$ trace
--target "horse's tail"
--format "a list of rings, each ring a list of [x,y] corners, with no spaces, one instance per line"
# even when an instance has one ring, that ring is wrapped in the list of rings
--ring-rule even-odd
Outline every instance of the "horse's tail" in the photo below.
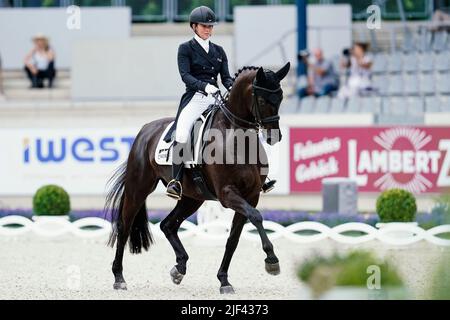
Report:
[[[108,182],[108,184],[112,183],[111,187],[106,197],[105,208],[105,213],[111,212],[112,231],[109,238],[108,243],[109,246],[114,247],[117,238],[122,230],[123,225],[122,220],[122,216],[125,194],[124,194],[126,175],[127,162],[124,162],[115,172]],[[130,242],[130,253],[141,253],[142,249],[148,250],[148,249],[153,242],[153,239],[149,229],[145,200],[143,204],[139,209],[131,227]]]
[[[121,219],[124,200],[124,189],[125,183],[127,162],[122,163],[119,167],[108,181],[107,185],[111,184],[111,187],[106,196],[104,211],[106,216],[109,212],[111,215],[112,231],[109,238],[108,243],[109,246],[114,247],[118,234],[119,229],[122,225]]]

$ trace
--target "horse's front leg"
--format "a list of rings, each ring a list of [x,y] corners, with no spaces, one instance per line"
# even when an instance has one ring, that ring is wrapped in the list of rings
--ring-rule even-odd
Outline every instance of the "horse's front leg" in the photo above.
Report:
[[[239,241],[239,238],[242,231],[244,225],[247,220],[245,216],[236,212],[233,219],[230,235],[228,239],[226,244],[225,253],[220,267],[217,276],[221,284],[220,291],[221,294],[230,294],[235,292],[232,286],[228,281],[228,271],[231,260]]]
[[[265,266],[266,270],[269,274],[276,275],[280,273],[279,261],[274,252],[272,244],[267,235],[262,223],[263,219],[261,213],[247,202],[239,193],[239,191],[233,186],[229,185],[222,188],[219,199],[224,206],[232,209],[246,217],[256,227],[262,242],[262,247],[267,256],[265,260]]]

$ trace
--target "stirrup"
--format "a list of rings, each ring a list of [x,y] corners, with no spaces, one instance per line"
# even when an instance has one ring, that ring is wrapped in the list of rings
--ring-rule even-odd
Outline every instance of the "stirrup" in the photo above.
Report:
[[[276,182],[276,180],[271,180],[263,184],[262,188],[261,188],[263,192],[263,193],[267,193],[274,189],[274,186]]]
[[[166,195],[176,200],[180,200],[181,199],[182,191],[182,185],[180,181],[173,179],[168,183],[166,191]],[[168,191],[168,187],[173,183],[175,183],[179,185],[180,189],[180,194],[178,194],[172,193]]]

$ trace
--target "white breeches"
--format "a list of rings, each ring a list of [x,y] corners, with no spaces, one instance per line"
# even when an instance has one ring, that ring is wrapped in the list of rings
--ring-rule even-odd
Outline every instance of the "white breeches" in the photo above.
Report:
[[[210,105],[215,103],[215,98],[211,95],[206,96],[202,93],[196,92],[190,101],[183,109],[178,118],[176,129],[176,133],[175,140],[179,143],[187,143],[190,137],[190,133],[192,128],[195,121],[208,107]]]

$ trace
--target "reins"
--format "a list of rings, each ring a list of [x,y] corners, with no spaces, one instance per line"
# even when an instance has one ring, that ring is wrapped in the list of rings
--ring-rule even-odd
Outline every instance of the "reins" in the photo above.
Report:
[[[227,107],[225,102],[225,98],[222,95],[220,91],[219,90],[216,94],[212,94],[216,101],[216,104],[223,113],[228,120],[235,126],[240,128],[249,129],[257,129],[258,132],[259,130],[260,125],[256,122],[253,122],[249,121],[237,116],[230,111]],[[239,122],[243,123],[241,124],[237,123]]]

